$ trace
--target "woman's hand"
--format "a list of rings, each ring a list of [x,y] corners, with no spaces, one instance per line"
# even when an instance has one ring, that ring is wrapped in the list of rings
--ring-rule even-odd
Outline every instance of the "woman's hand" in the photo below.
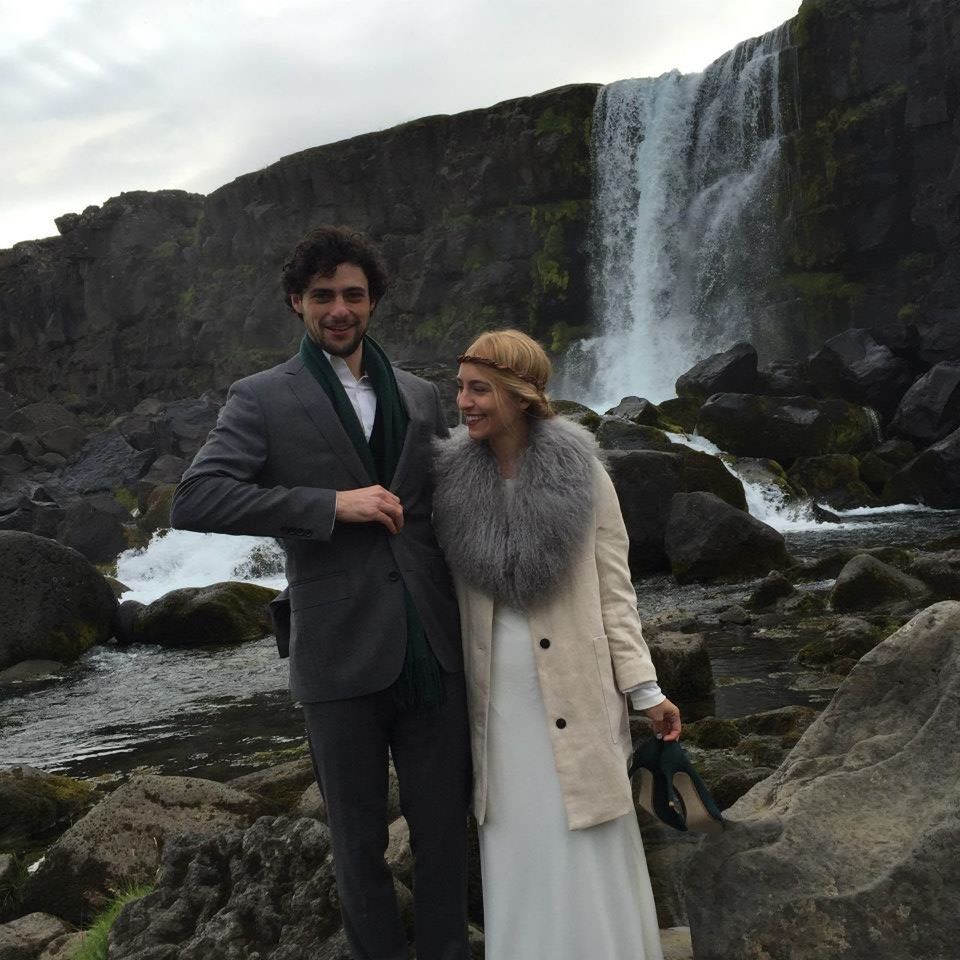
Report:
[[[653,729],[657,737],[667,741],[675,741],[679,739],[681,730],[681,722],[679,709],[670,701],[666,699],[660,703],[643,711],[646,716],[652,721]]]

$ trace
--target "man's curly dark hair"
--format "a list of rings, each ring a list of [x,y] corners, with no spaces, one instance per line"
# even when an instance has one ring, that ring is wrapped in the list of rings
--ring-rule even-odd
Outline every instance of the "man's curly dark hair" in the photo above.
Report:
[[[324,277],[331,277],[342,263],[348,263],[360,266],[366,276],[371,300],[379,301],[385,293],[388,285],[387,270],[379,247],[362,233],[343,226],[322,225],[314,229],[301,239],[283,265],[281,279],[286,305],[293,311],[290,296],[294,294],[302,294],[306,289],[311,278],[318,273]]]

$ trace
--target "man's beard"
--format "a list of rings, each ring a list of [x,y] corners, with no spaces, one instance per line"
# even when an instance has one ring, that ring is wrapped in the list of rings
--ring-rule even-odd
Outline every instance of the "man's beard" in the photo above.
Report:
[[[321,326],[317,332],[319,337],[314,334],[313,338],[323,350],[331,356],[344,357],[352,355],[360,345],[365,334],[359,324],[352,327],[352,335],[348,341],[335,340],[327,336],[329,332],[326,327]]]

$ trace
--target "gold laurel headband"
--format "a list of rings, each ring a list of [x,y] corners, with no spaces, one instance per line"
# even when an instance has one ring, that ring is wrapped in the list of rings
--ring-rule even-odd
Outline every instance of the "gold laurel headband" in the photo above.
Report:
[[[540,391],[544,390],[542,386],[535,377],[517,371],[508,365],[489,358],[476,356],[467,354],[462,354],[457,357],[458,364],[468,363],[488,366],[502,372],[510,374],[536,387]]]

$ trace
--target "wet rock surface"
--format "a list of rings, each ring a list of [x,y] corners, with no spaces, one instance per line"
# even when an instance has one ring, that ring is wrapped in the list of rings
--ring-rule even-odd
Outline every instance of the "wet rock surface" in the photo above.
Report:
[[[0,638],[0,669],[24,660],[44,659],[71,662],[92,646],[110,638],[116,602],[109,587],[99,572],[80,554],[51,540],[20,532],[0,531],[0,620],[4,625]]]
[[[766,955],[821,959],[826,949],[832,957],[903,960],[921,940],[925,956],[949,956],[960,930],[960,913],[953,897],[937,895],[960,882],[954,849],[960,840],[954,799],[960,773],[956,752],[942,749],[960,722],[960,656],[954,639],[960,626],[960,604],[948,601],[929,607],[861,659],[825,711],[807,730],[774,775],[756,786],[728,812],[736,828],[702,843],[684,875],[695,956],[700,960],[729,960]]]

